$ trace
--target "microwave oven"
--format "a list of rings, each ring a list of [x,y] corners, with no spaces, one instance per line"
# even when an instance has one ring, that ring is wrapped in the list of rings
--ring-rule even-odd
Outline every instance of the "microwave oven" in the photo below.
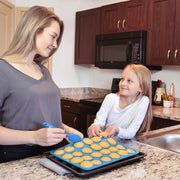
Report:
[[[96,53],[95,66],[100,68],[117,69],[122,69],[128,64],[132,64],[130,63],[137,64],[141,64],[146,65],[146,49],[147,35],[147,31],[135,31],[131,32],[125,32],[112,34],[96,35]]]

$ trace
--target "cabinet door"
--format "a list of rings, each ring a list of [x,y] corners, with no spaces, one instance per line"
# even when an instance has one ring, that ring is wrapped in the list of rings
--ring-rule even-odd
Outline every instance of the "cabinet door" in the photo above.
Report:
[[[96,35],[99,34],[100,26],[100,19],[99,13],[100,13],[98,8],[94,9],[78,12],[76,14],[76,26],[75,45],[75,64],[94,64],[95,62],[95,43]]]
[[[128,1],[125,6],[124,19],[122,21],[122,27],[124,31],[132,31],[143,30],[147,30],[147,0],[134,0],[132,1]]]
[[[119,5],[124,3],[119,3],[117,4],[110,5],[106,6],[103,6],[101,9],[101,33],[103,34],[114,33],[118,32],[122,30],[123,11],[123,8],[120,9],[120,7],[123,5]]]
[[[9,2],[5,0],[1,0],[0,3],[0,56],[6,51],[12,39],[14,32],[14,28],[15,14],[14,16],[15,9],[14,5]]]
[[[148,46],[147,44],[148,51],[147,49],[148,59],[147,64],[150,65],[165,65],[170,64],[172,63],[171,59],[173,54],[173,41],[174,21],[174,6],[175,8],[174,0],[151,0],[153,1],[149,1],[150,5],[149,14],[149,29],[150,27],[148,34]]]
[[[175,6],[176,8],[175,13],[176,11],[175,22],[175,27],[174,42],[174,60],[173,64],[178,65],[180,65],[180,1],[178,0],[176,0],[176,6]]]

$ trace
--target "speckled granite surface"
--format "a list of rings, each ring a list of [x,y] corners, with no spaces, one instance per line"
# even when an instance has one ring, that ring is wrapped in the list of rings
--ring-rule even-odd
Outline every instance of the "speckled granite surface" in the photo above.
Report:
[[[104,96],[111,92],[107,89],[94,88],[61,88],[60,91],[61,91],[62,99],[70,100],[73,101],[78,102],[81,100],[79,99],[95,98],[99,98],[106,97]],[[173,120],[180,121],[180,107],[169,108],[165,108],[162,106],[153,106],[153,116],[165,119],[169,119]],[[176,99],[177,100],[176,104],[178,104],[179,101],[177,97]]]
[[[121,167],[116,168],[108,172],[106,172],[90,177],[90,179],[98,180],[100,179],[107,180],[111,179],[116,180],[116,179],[129,180],[141,180],[139,179],[148,180],[162,180],[160,179],[167,180],[180,180],[180,154],[171,152],[148,145],[132,140],[130,141],[122,141],[122,143],[128,146],[138,150],[145,153],[146,155],[143,161],[137,162]],[[82,179],[77,177],[72,174],[68,174],[63,176],[60,176],[50,170],[45,168],[38,163],[38,161],[41,157],[37,156],[37,157],[28,158],[22,160],[9,162],[0,164],[0,179],[9,180],[37,180],[42,179],[49,180],[64,179],[62,180],[76,179]]]

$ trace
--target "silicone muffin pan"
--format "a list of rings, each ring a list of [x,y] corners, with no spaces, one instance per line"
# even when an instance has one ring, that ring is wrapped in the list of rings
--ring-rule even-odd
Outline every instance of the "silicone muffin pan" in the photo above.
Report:
[[[110,146],[106,148],[103,148],[101,145],[101,150],[93,150],[95,149],[91,148],[91,145],[86,144],[83,140],[83,138],[81,142],[85,145],[82,147],[74,147],[75,143],[71,143],[67,145],[57,149],[50,151],[50,154],[59,159],[61,159],[64,164],[70,164],[73,166],[71,167],[76,167],[84,171],[88,171],[108,165],[115,162],[120,161],[127,158],[132,157],[139,153],[140,152],[136,150],[126,146],[122,144],[118,141],[116,139],[112,139],[116,141],[116,145],[115,145],[113,145],[108,142],[108,138],[101,138],[101,140],[100,142],[93,142],[93,144],[100,145],[101,141],[105,142],[109,143]],[[78,157],[83,159],[84,156],[90,156],[93,158],[90,160],[83,160],[80,162],[76,163],[72,163],[71,161],[74,157]],[[108,150],[109,148],[110,152],[109,154],[103,154],[99,157],[96,157],[92,156],[92,153],[99,152],[104,149]],[[93,165],[90,167],[82,167],[82,164],[80,164],[84,161],[89,161],[84,164],[92,163]],[[120,155],[120,157],[118,158],[113,158],[113,157],[109,155],[113,153],[116,153]],[[83,148],[90,148],[92,151],[88,153],[83,152]],[[60,150],[64,153],[60,155],[55,154],[55,150],[56,152],[58,150]],[[101,164],[94,164],[92,162],[93,160],[97,160],[101,162]],[[121,145],[122,146],[121,150],[119,147],[118,150],[119,151],[113,151],[113,147],[115,150],[118,146],[117,145]],[[67,148],[75,149],[73,151],[69,152],[66,151]],[[81,152],[81,155],[74,155],[72,154],[77,154],[73,152]],[[70,158],[66,158],[64,155],[70,156],[69,155],[69,153],[71,157]],[[122,155],[122,150],[124,153],[125,151],[127,155]],[[110,160],[108,161],[104,161],[103,158],[108,159]],[[92,139],[90,138],[85,138],[88,139]]]

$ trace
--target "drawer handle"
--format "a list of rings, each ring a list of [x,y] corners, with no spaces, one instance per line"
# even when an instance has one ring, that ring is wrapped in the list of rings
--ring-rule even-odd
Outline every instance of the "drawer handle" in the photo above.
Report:
[[[117,29],[120,30],[120,20],[118,20],[117,23]]]
[[[170,52],[172,51],[168,50],[167,54],[167,58],[168,60],[170,56]]]
[[[174,55],[175,60],[176,59],[178,51],[176,48]]]
[[[66,105],[63,106],[66,108],[70,108],[72,106]]]

